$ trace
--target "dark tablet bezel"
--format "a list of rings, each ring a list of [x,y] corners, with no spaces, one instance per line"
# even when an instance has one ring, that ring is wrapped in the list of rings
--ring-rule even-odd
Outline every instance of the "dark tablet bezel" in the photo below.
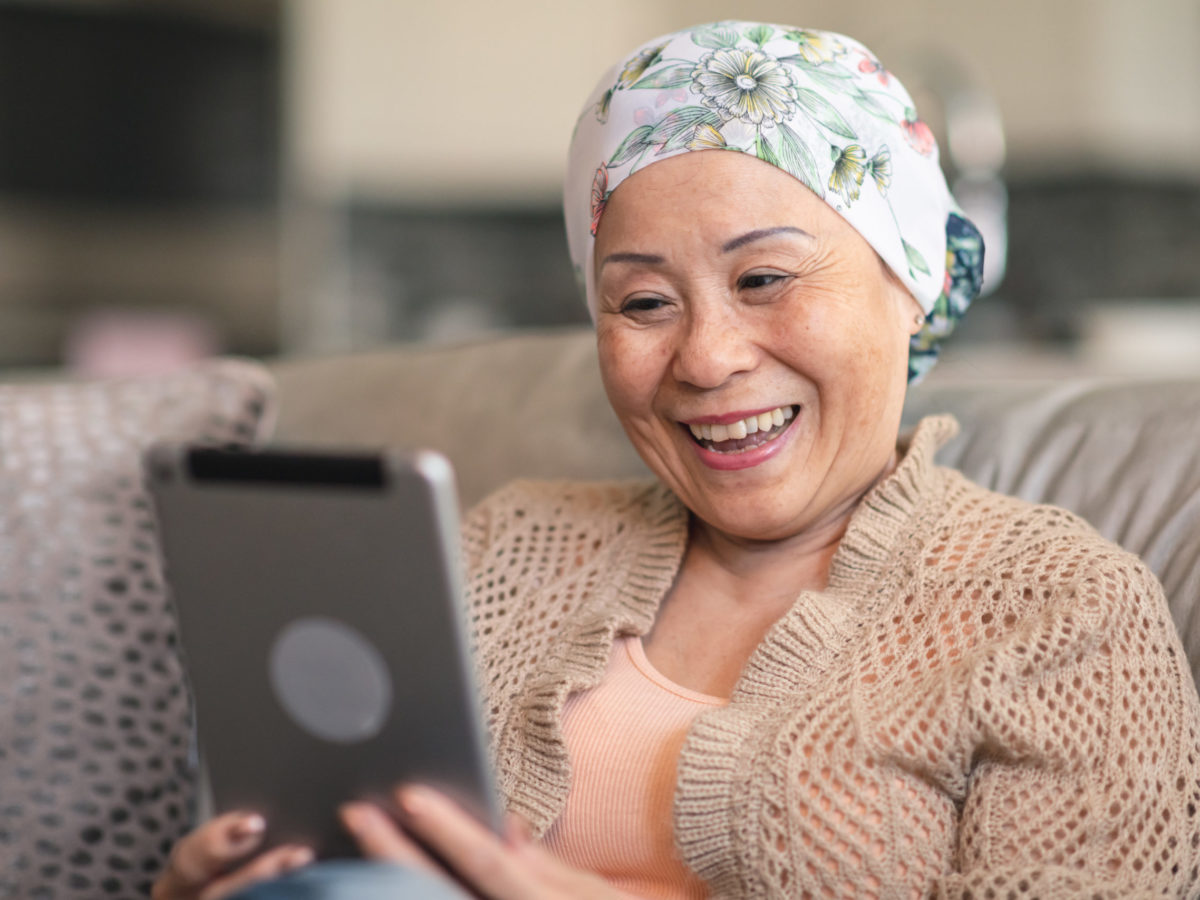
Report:
[[[463,616],[456,498],[450,464],[437,453],[275,448],[252,450],[164,444],[147,452],[146,471],[158,519],[167,581],[179,617],[181,642],[195,702],[198,731],[217,811],[254,807],[268,818],[268,843],[299,841],[315,847],[322,858],[353,855],[354,849],[336,823],[336,805],[350,799],[370,799],[393,811],[390,788],[400,781],[424,781],[448,792],[488,826],[498,831],[500,820]],[[318,739],[291,722],[267,684],[267,660],[272,639],[293,616],[331,616],[369,639],[388,663],[397,707],[380,734],[359,743],[343,744]]]

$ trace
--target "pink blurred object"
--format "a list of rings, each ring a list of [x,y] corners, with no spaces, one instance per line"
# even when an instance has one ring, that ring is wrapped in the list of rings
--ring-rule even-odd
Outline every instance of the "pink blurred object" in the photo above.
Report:
[[[103,377],[163,374],[183,368],[218,353],[219,343],[214,326],[199,317],[177,313],[109,310],[85,315],[72,328],[65,342],[64,362],[72,372],[87,377]]]

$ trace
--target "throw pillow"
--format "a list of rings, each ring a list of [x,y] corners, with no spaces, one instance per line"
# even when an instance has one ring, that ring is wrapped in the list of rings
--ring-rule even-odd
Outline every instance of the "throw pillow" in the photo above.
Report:
[[[54,900],[146,896],[174,841],[190,826],[195,792],[190,705],[176,646],[175,627],[164,584],[154,520],[141,475],[141,452],[156,440],[249,443],[265,433],[272,394],[271,378],[253,363],[225,359],[170,376],[97,382],[0,386],[0,897]]]

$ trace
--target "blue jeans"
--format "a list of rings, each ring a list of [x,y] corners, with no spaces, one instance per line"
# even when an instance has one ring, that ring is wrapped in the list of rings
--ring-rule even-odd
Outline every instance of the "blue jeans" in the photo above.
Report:
[[[413,869],[393,864],[353,860],[338,860],[307,867],[275,880],[259,884],[235,895],[231,900],[464,900],[468,895],[446,882]]]

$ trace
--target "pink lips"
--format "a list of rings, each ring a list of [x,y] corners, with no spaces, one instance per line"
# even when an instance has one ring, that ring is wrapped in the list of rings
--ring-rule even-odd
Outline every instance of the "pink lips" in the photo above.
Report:
[[[734,471],[746,469],[762,464],[780,452],[790,440],[794,431],[793,426],[800,417],[803,411],[801,407],[777,436],[763,444],[739,452],[725,453],[712,450],[692,440],[689,431],[688,440],[699,457],[700,461],[710,468],[719,471]],[[691,420],[684,424],[684,428],[691,424],[727,424],[776,408],[771,407],[757,412],[743,412],[724,415],[717,417],[707,417]]]

